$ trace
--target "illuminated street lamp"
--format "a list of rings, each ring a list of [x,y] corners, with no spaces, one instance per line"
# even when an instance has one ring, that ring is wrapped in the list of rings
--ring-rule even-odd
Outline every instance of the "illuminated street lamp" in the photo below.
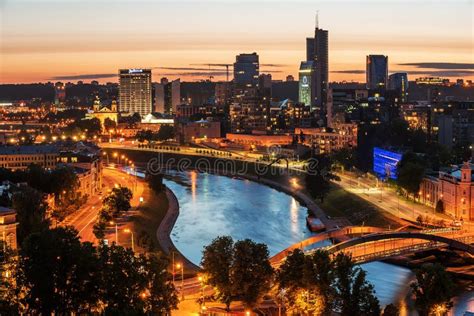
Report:
[[[134,236],[133,231],[127,228],[123,230],[125,231],[123,232],[130,233],[131,235],[132,250],[134,253]]]
[[[115,233],[116,245],[118,245],[118,226],[116,222],[112,221],[110,221],[110,222],[111,225],[115,225]]]
[[[177,262],[176,267],[178,270],[181,269],[181,288],[182,300],[184,300],[184,265],[180,263],[178,263]]]

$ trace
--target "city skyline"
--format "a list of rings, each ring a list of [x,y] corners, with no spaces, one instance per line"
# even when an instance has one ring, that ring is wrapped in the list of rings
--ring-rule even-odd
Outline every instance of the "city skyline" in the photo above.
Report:
[[[117,82],[119,68],[153,68],[153,82],[162,77],[192,81],[206,79],[225,80],[225,68],[206,66],[213,63],[232,63],[237,54],[255,52],[260,55],[261,73],[271,73],[274,79],[284,79],[288,74],[297,77],[300,62],[305,56],[305,39],[314,35],[315,15],[319,9],[319,27],[329,30],[329,81],[351,80],[365,82],[365,56],[372,54],[389,55],[389,73],[408,72],[411,80],[420,76],[474,79],[472,19],[473,1],[453,1],[449,3],[422,1],[409,2],[375,1],[356,2],[346,1],[312,3],[307,1],[287,3],[276,1],[243,2],[229,1],[206,1],[205,6],[193,1],[123,1],[113,5],[107,0],[95,2],[63,1],[5,1],[1,4],[2,16],[1,72],[0,83],[92,80]]]

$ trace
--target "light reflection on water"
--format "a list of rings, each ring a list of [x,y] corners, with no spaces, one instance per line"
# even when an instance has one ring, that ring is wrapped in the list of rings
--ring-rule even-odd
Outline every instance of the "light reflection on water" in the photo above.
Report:
[[[217,236],[230,235],[236,240],[247,238],[267,244],[271,255],[277,253],[290,245],[311,236],[306,226],[307,209],[303,207],[291,196],[268,187],[251,181],[191,171],[189,172],[171,173],[172,179],[165,179],[165,183],[177,196],[180,206],[180,214],[173,229],[171,237],[176,247],[190,260],[196,264],[200,263],[203,247],[208,244]],[[409,269],[381,262],[373,262],[361,265],[363,269],[367,271],[367,278],[375,287],[376,293],[382,306],[391,303],[399,303],[403,306],[413,304],[405,300],[409,290],[409,285],[415,276]],[[474,293],[468,292],[455,299],[455,305],[450,315],[462,315],[467,310],[474,310]],[[406,311],[401,315],[417,315]],[[317,246],[326,246],[329,242],[323,242]]]
[[[209,174],[199,174],[195,172],[188,172],[173,175],[179,177],[179,183],[169,180],[165,180],[165,184],[174,192],[178,199],[180,206],[180,213],[172,233],[172,239],[178,249],[194,263],[199,264],[201,258],[203,246],[208,244],[216,237],[222,235],[230,235],[236,240],[248,238],[258,242],[267,243],[271,256],[294,243],[306,238],[310,235],[305,223],[307,209],[299,204],[293,197],[263,185],[246,180],[236,179]],[[189,185],[183,185],[184,181]]]

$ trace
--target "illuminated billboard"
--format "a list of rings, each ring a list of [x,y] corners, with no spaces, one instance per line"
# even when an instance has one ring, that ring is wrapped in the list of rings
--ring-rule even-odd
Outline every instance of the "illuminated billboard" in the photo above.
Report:
[[[379,178],[386,179],[388,178],[396,180],[397,178],[397,170],[398,164],[402,158],[402,154],[397,152],[386,150],[378,147],[374,147],[373,152],[373,170]]]

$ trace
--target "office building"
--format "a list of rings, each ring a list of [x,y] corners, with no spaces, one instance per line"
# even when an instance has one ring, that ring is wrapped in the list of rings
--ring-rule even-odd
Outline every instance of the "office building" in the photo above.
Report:
[[[270,104],[260,96],[254,94],[248,93],[234,96],[234,100],[230,106],[230,113],[231,131],[234,133],[251,133],[254,131],[267,131],[270,127],[270,120],[269,111]]]
[[[328,31],[321,29],[317,25],[315,29],[315,34],[313,38],[306,38],[306,61],[308,62],[312,61],[315,73],[315,88],[314,86],[315,92],[313,103],[311,105],[319,110],[321,117],[324,117],[326,112],[326,106],[328,83],[328,74],[329,70],[328,65]]]
[[[255,52],[250,54],[241,54],[236,56],[236,61],[234,64],[234,83],[237,88],[256,88],[258,84],[259,70],[259,57]]]
[[[368,89],[385,89],[388,84],[388,57],[383,55],[368,55],[366,58],[366,81]]]
[[[404,103],[408,101],[407,98],[408,94],[407,94],[409,82],[408,81],[408,77],[407,73],[394,73],[389,76],[388,84],[388,88],[397,92],[399,102]]]
[[[299,102],[304,104],[308,106],[312,106],[315,104],[316,96],[316,72],[313,61],[301,62],[299,73]]]
[[[120,112],[127,113],[130,115],[137,113],[142,117],[143,117],[152,112],[152,82],[151,84],[152,74],[151,69],[121,69],[119,72],[119,104]]]
[[[154,84],[154,90],[155,94],[154,103],[154,112],[166,114],[173,114],[177,113],[178,107],[181,102],[181,84],[180,79],[175,80],[170,82],[166,78],[162,78],[160,83]]]

